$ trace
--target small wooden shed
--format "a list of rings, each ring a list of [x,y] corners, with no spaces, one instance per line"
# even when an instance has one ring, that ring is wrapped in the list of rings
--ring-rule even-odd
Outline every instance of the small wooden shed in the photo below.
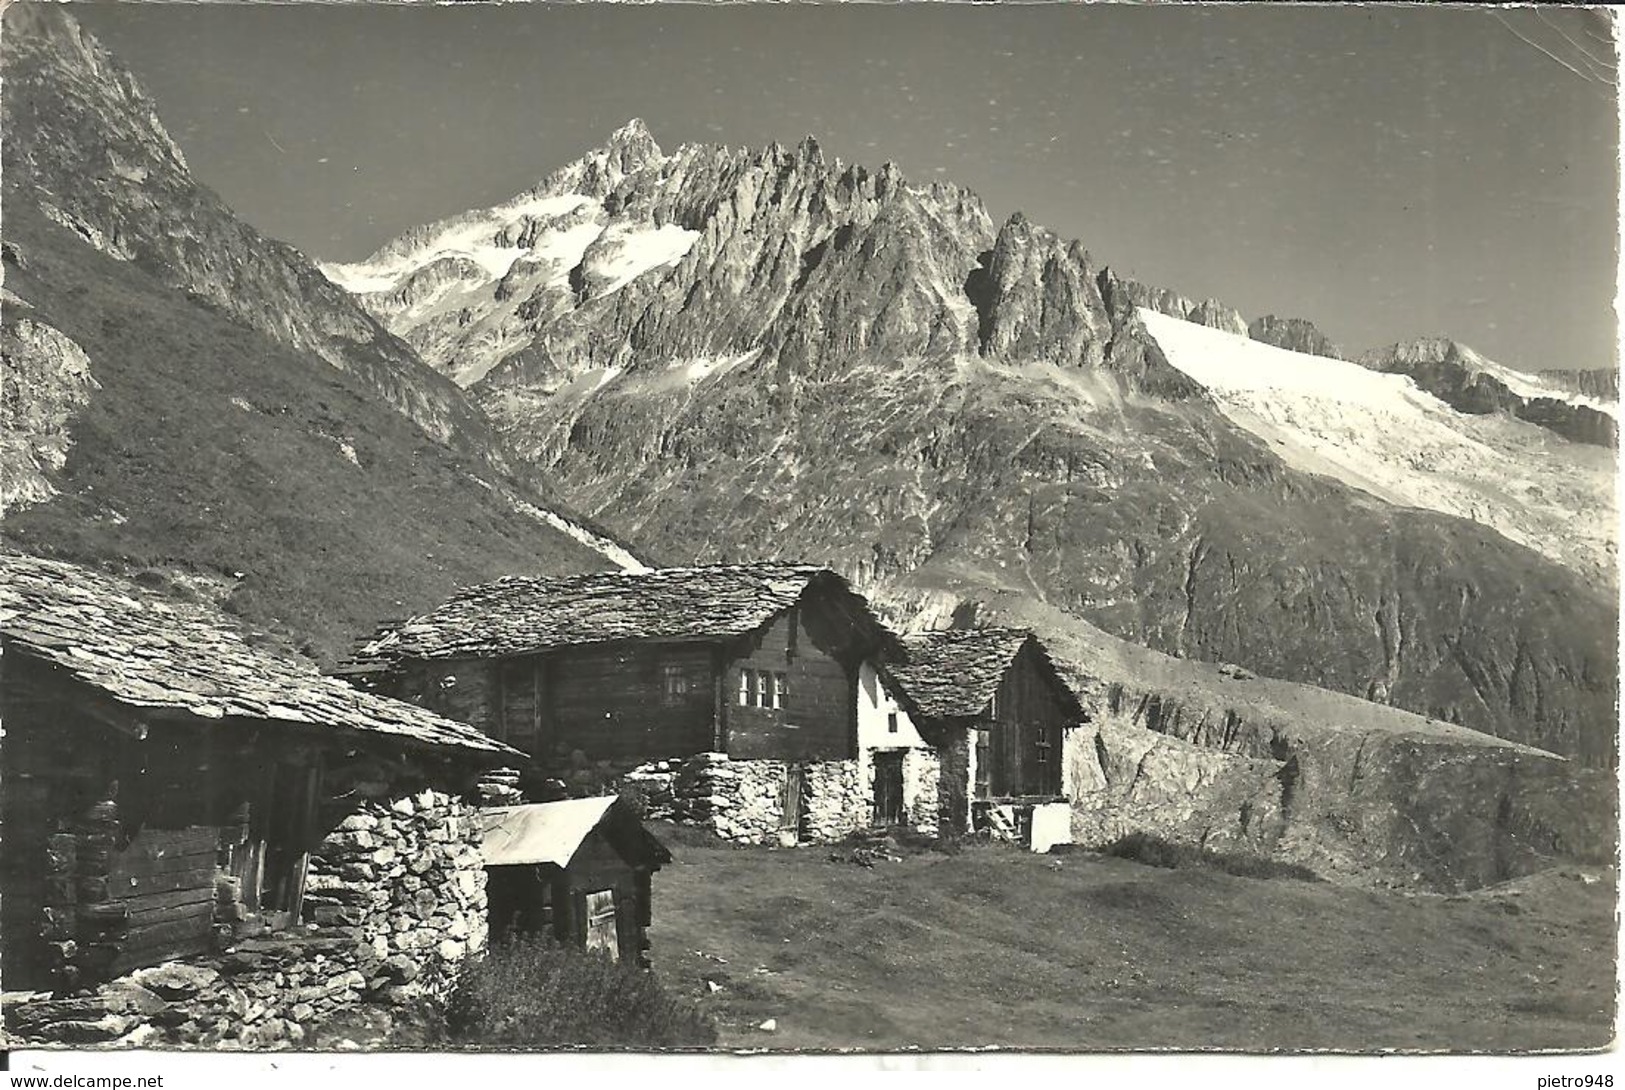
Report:
[[[561,942],[608,952],[612,958],[648,966],[646,930],[651,924],[652,874],[671,859],[669,851],[645,828],[628,806],[613,795],[488,809],[483,812],[490,931],[494,939],[513,934],[549,934]]]

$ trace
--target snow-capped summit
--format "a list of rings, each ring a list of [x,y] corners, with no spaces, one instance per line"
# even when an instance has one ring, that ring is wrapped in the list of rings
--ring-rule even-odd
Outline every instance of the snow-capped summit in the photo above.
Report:
[[[635,118],[616,130],[604,145],[549,176],[537,186],[491,208],[473,210],[405,232],[359,263],[323,263],[320,270],[334,283],[360,296],[366,307],[463,386],[476,381],[503,358],[511,343],[494,331],[479,352],[443,352],[446,328],[462,328],[472,316],[517,310],[533,300],[540,289],[558,300],[613,294],[643,275],[672,265],[686,254],[699,233],[629,214],[611,215],[603,200],[630,175],[663,162],[665,157],[643,121]]]

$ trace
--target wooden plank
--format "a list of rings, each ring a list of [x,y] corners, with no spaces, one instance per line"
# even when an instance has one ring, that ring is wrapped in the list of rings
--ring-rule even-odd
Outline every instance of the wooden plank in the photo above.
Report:
[[[110,879],[126,879],[132,877],[156,876],[193,870],[213,864],[217,857],[217,852],[212,849],[206,852],[146,859],[138,858],[132,859],[122,855],[115,858],[108,871]]]
[[[208,952],[211,947],[211,934],[206,930],[202,935],[183,935],[167,941],[153,941],[134,947],[125,946],[112,964],[112,973],[119,975],[138,968],[160,964],[164,962]]]
[[[209,887],[188,888],[162,893],[151,893],[136,897],[121,897],[119,901],[129,906],[132,910],[157,908],[183,904],[194,903],[200,900],[212,901],[214,896],[212,882]]]
[[[213,924],[213,901],[204,901],[146,908],[130,907],[129,924],[131,931],[162,924],[201,920],[206,924]]]
[[[124,951],[131,952],[152,947],[187,943],[201,938],[205,949],[209,944],[211,933],[211,920],[205,915],[176,920],[168,920],[130,929],[121,944]]]
[[[156,893],[164,893],[189,889],[206,889],[212,892],[218,869],[211,860],[208,866],[187,870],[148,875],[124,876],[116,885],[110,878],[109,885],[113,898],[121,900]]]

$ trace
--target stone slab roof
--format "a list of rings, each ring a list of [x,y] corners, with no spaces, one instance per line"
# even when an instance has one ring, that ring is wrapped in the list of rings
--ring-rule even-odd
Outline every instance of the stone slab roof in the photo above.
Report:
[[[403,659],[483,658],[542,652],[564,647],[632,640],[672,642],[722,640],[751,633],[797,602],[808,589],[822,585],[844,600],[857,623],[871,630],[878,645],[893,639],[842,577],[825,567],[787,563],[756,563],[593,573],[560,577],[509,577],[464,589],[431,612],[381,629],[361,645],[338,673],[359,674],[385,668]]]
[[[69,564],[6,551],[0,553],[0,631],[7,652],[47,663],[132,709],[179,713],[204,719],[246,718],[358,731],[420,744],[474,751],[491,756],[519,753],[472,728],[403,702],[370,694],[322,674],[310,663],[250,646],[225,615],[209,607],[162,598],[130,582]]]
[[[1027,629],[987,628],[925,633],[904,637],[905,661],[886,663],[886,672],[903,690],[903,696],[927,718],[969,717],[983,714],[1009,667],[1025,646],[1033,643],[1043,664],[1081,722],[1086,717],[1076,698],[1060,676],[1041,641]]]

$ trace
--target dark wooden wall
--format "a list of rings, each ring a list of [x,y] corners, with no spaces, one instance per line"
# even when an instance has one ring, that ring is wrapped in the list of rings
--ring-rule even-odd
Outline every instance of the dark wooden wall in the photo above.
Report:
[[[378,690],[386,695],[411,702],[495,736],[500,728],[497,665],[494,660],[466,658],[409,661],[399,671],[379,681]]]
[[[550,656],[547,666],[547,708],[536,756],[579,749],[591,759],[644,760],[683,756],[713,748],[715,653],[711,645],[695,643],[630,644],[562,650]],[[667,668],[672,671],[682,692],[667,692]]]
[[[725,750],[736,759],[829,760],[850,758],[856,755],[857,663],[836,658],[834,634],[815,600],[804,599],[804,605],[782,613],[754,639],[743,644],[729,657],[722,681]],[[786,673],[789,695],[785,709],[740,706],[738,696],[742,668]]]
[[[493,941],[512,931],[522,934],[544,931],[562,943],[579,947],[585,944],[586,921],[581,901],[585,894],[605,890],[614,890],[620,960],[635,965],[645,960],[646,930],[651,920],[651,871],[647,866],[634,865],[615,850],[598,831],[588,836],[566,870],[548,864],[487,867],[489,923]],[[545,913],[541,907],[544,897],[550,903]]]
[[[864,656],[875,652],[876,631],[853,618],[851,603],[830,587],[815,586],[749,638],[680,642],[629,641],[496,659],[408,661],[375,683],[379,690],[471,725],[530,754],[537,772],[560,766],[577,750],[589,760],[640,761],[684,756],[719,748],[740,759],[817,760],[844,759],[856,756],[857,667]],[[785,709],[738,705],[739,670],[745,668],[785,673],[790,695]],[[669,687],[667,670],[676,670],[681,684]]]
[[[992,796],[1060,795],[1062,791],[1062,727],[1072,721],[1035,648],[1029,643],[1018,654],[999,685],[997,701],[998,713],[992,727],[989,750],[991,764],[989,785]]]
[[[0,875],[4,878],[0,939],[8,986],[49,987],[63,982],[52,974],[70,962],[88,980],[210,948],[217,867],[222,838],[231,828],[231,812],[245,800],[249,782],[238,752],[242,739],[224,741],[225,729],[199,730],[155,723],[143,739],[108,724],[109,701],[23,658],[8,660],[4,691],[4,777],[0,784],[4,829],[0,841]],[[69,939],[75,951],[65,962],[58,952]]]

